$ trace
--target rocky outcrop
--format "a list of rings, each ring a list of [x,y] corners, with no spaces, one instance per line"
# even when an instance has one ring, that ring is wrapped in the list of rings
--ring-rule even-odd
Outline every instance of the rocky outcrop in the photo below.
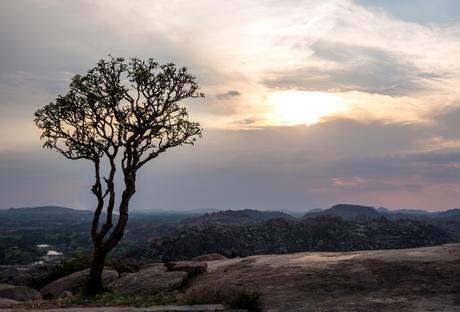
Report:
[[[84,269],[86,270],[79,271],[59,279],[47,285],[40,290],[40,292],[44,298],[59,298],[63,296],[67,292],[71,292],[77,289],[85,286],[89,275],[89,269]],[[105,268],[102,275],[102,279],[104,283],[109,283],[119,278],[119,276],[117,272],[108,268]]]
[[[164,263],[147,263],[149,264],[145,264],[141,269],[142,270],[147,270],[147,269],[151,272],[155,272],[153,271],[160,272],[165,272],[168,270]]]
[[[181,261],[177,261],[179,262],[169,262],[165,263],[165,265],[169,271],[180,271],[185,272],[187,273],[189,277],[195,276],[203,273],[206,272],[207,267],[207,263],[205,262],[182,261]]]
[[[15,287],[14,285],[6,284],[0,284],[0,291],[4,289]]]
[[[121,278],[111,283],[109,286],[113,291],[124,294],[138,294],[142,295],[159,293],[160,292],[173,290],[182,286],[189,276],[186,272],[176,271],[170,271],[162,270],[160,266],[153,266],[153,267],[144,269]]]
[[[211,253],[213,254],[208,254],[199,256],[192,258],[192,261],[202,262],[203,261],[208,261],[223,260],[228,259],[228,258],[222,255],[215,253]]]
[[[30,301],[41,300],[42,298],[41,294],[40,293],[34,289],[26,286],[14,286],[12,287],[6,287],[0,290],[0,298],[8,299],[16,301]]]
[[[294,220],[295,218],[288,214],[280,211],[263,211],[248,209],[242,210],[232,210],[220,211],[211,213],[207,213],[202,216],[194,218],[187,219],[182,222],[185,224],[200,224],[204,223],[213,224],[240,225],[245,224],[245,225],[257,223],[267,221],[267,220],[280,218],[288,220]]]

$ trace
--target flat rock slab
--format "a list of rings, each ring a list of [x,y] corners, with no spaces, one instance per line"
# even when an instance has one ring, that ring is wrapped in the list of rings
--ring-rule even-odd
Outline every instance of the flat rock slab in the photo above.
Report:
[[[175,262],[169,262],[165,263],[165,265],[169,271],[180,271],[187,272],[189,276],[190,277],[198,275],[203,273],[206,272],[207,268],[207,264],[206,262],[184,261],[179,261]]]
[[[63,296],[67,292],[71,292],[86,285],[89,274],[90,269],[84,269],[86,270],[79,271],[59,279],[47,285],[40,290],[40,292],[44,298],[59,298]],[[115,271],[108,268],[105,268],[102,275],[102,279],[104,283],[109,283],[119,278],[118,272]]]
[[[8,287],[0,290],[0,298],[8,299],[12,300],[21,301],[30,301],[41,300],[42,298],[41,293],[36,290],[32,288],[25,286],[16,286],[12,287]]]
[[[237,310],[227,309],[222,305],[216,304],[218,305],[202,305],[180,306],[161,306],[138,308],[128,307],[124,308],[118,307],[103,307],[97,308],[93,307],[87,308],[65,308],[45,310],[6,310],[0,309],[0,312],[16,312],[29,311],[52,312],[88,312],[92,311],[97,312],[159,312],[226,312],[243,312],[247,310]]]
[[[204,261],[208,261],[223,260],[228,259],[228,258],[222,255],[215,253],[211,254],[208,254],[199,256],[192,258],[192,261],[200,262]]]
[[[140,271],[145,270],[153,271],[162,272],[166,272],[167,270],[167,268],[164,263],[148,263],[143,266]]]
[[[155,294],[164,291],[168,291],[176,289],[182,286],[187,279],[188,275],[186,272],[177,272],[159,271],[157,267],[142,269],[138,272],[123,277],[111,283],[109,287],[116,292],[124,294]]]
[[[279,255],[264,255],[208,262],[208,272],[190,280],[190,287],[205,285],[210,288],[215,287],[241,287],[255,291],[261,295],[262,310],[269,312],[302,312],[306,311],[325,312],[366,312],[370,311],[387,312],[426,312],[430,311],[459,312],[460,293],[460,244],[447,245],[412,249],[345,252],[310,252]]]

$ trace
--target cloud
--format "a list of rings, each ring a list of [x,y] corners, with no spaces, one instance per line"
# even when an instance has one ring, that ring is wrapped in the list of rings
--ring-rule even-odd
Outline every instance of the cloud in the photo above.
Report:
[[[458,139],[460,132],[460,122],[459,124],[460,116],[460,107],[456,106],[452,106],[445,108],[436,110],[433,114],[433,119],[441,130],[440,135],[447,139]]]
[[[375,122],[363,122],[347,119],[332,119],[325,122],[309,126],[248,128],[244,130],[206,129],[204,137],[193,147],[187,147],[172,150],[153,161],[139,174],[137,192],[132,205],[133,209],[191,209],[196,208],[239,209],[243,208],[301,210],[314,207],[327,207],[339,202],[353,202],[394,208],[411,207],[432,209],[451,208],[459,198],[457,184],[460,168],[457,164],[460,151],[427,151],[425,141],[437,132],[436,126],[424,124],[398,124]],[[60,155],[47,151],[31,151],[0,154],[0,207],[6,207],[50,202],[92,208],[93,200],[89,188],[92,183],[91,167],[89,163],[62,159]],[[155,206],[151,205],[153,195],[155,199]]]
[[[265,82],[266,86],[274,88],[325,91],[356,91],[395,96],[412,95],[422,90],[432,89],[431,85],[424,82],[428,80],[439,78],[437,74],[420,71],[413,63],[402,60],[397,56],[383,50],[355,45],[337,43],[320,40],[310,47],[314,53],[313,58],[331,63],[329,68],[308,67],[295,69],[289,72],[273,73],[273,77]]]
[[[240,96],[242,94],[238,91],[234,90],[230,90],[225,93],[218,94],[216,97],[220,100],[226,100],[231,98],[234,97]]]
[[[400,20],[379,10],[347,0],[277,2],[266,0],[250,3],[241,0],[215,3],[209,0],[194,1],[193,6],[185,1],[150,1],[140,0],[127,4],[122,1],[82,1],[69,3],[53,0],[44,0],[39,2],[5,0],[0,3],[0,38],[2,42],[0,65],[0,92],[7,95],[9,99],[2,98],[0,106],[15,105],[17,112],[28,116],[39,104],[51,101],[59,94],[66,91],[66,83],[73,73],[83,73],[99,59],[111,54],[117,56],[153,57],[162,62],[172,61],[180,65],[187,65],[198,80],[204,93],[218,95],[206,99],[206,105],[195,105],[193,109],[202,124],[215,126],[216,120],[223,126],[234,126],[233,121],[257,114],[263,121],[270,112],[266,95],[278,88],[295,88],[305,90],[355,92],[384,94],[396,98],[407,95],[420,102],[419,106],[412,108],[412,115],[421,115],[424,107],[452,105],[458,97],[459,67],[456,56],[460,54],[459,24],[454,22],[427,26]],[[358,107],[362,111],[384,106],[386,100],[375,98],[371,105]],[[35,102],[24,94],[40,93],[40,97]],[[222,105],[219,101],[232,99],[232,105]],[[228,93],[229,86],[241,94]],[[392,108],[393,116],[398,111]]]
[[[260,120],[254,117],[249,117],[251,118],[247,118],[239,120],[234,121],[235,124],[237,125],[244,126],[248,126],[256,124],[256,123]]]

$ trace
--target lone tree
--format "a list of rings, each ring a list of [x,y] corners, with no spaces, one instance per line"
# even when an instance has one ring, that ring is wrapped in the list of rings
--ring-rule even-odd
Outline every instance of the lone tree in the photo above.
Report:
[[[93,256],[88,284],[88,292],[97,293],[102,291],[102,273],[106,256],[117,244],[123,236],[128,219],[129,202],[136,190],[136,177],[138,172],[145,164],[170,148],[187,144],[193,144],[202,133],[199,123],[189,121],[187,110],[178,104],[182,99],[204,97],[202,93],[197,93],[198,87],[194,76],[190,75],[185,67],[178,68],[173,64],[160,65],[152,59],[144,60],[132,58],[128,61],[122,58],[112,58],[108,60],[101,60],[85,75],[76,75],[72,78],[67,95],[57,97],[55,101],[36,111],[34,121],[41,130],[45,148],[54,149],[69,159],[85,159],[94,163],[95,182],[90,191],[98,198],[92,222],[91,235],[94,247]],[[121,196],[116,198],[115,173],[119,170],[123,179]],[[113,212],[118,205],[118,219],[114,221]]]

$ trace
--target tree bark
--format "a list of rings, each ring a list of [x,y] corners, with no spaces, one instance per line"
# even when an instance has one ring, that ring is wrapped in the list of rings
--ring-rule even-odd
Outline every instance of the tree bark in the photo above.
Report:
[[[93,257],[90,270],[86,292],[91,295],[102,293],[104,291],[104,287],[102,281],[102,274],[104,267],[105,260],[107,252],[99,246],[94,247]]]

